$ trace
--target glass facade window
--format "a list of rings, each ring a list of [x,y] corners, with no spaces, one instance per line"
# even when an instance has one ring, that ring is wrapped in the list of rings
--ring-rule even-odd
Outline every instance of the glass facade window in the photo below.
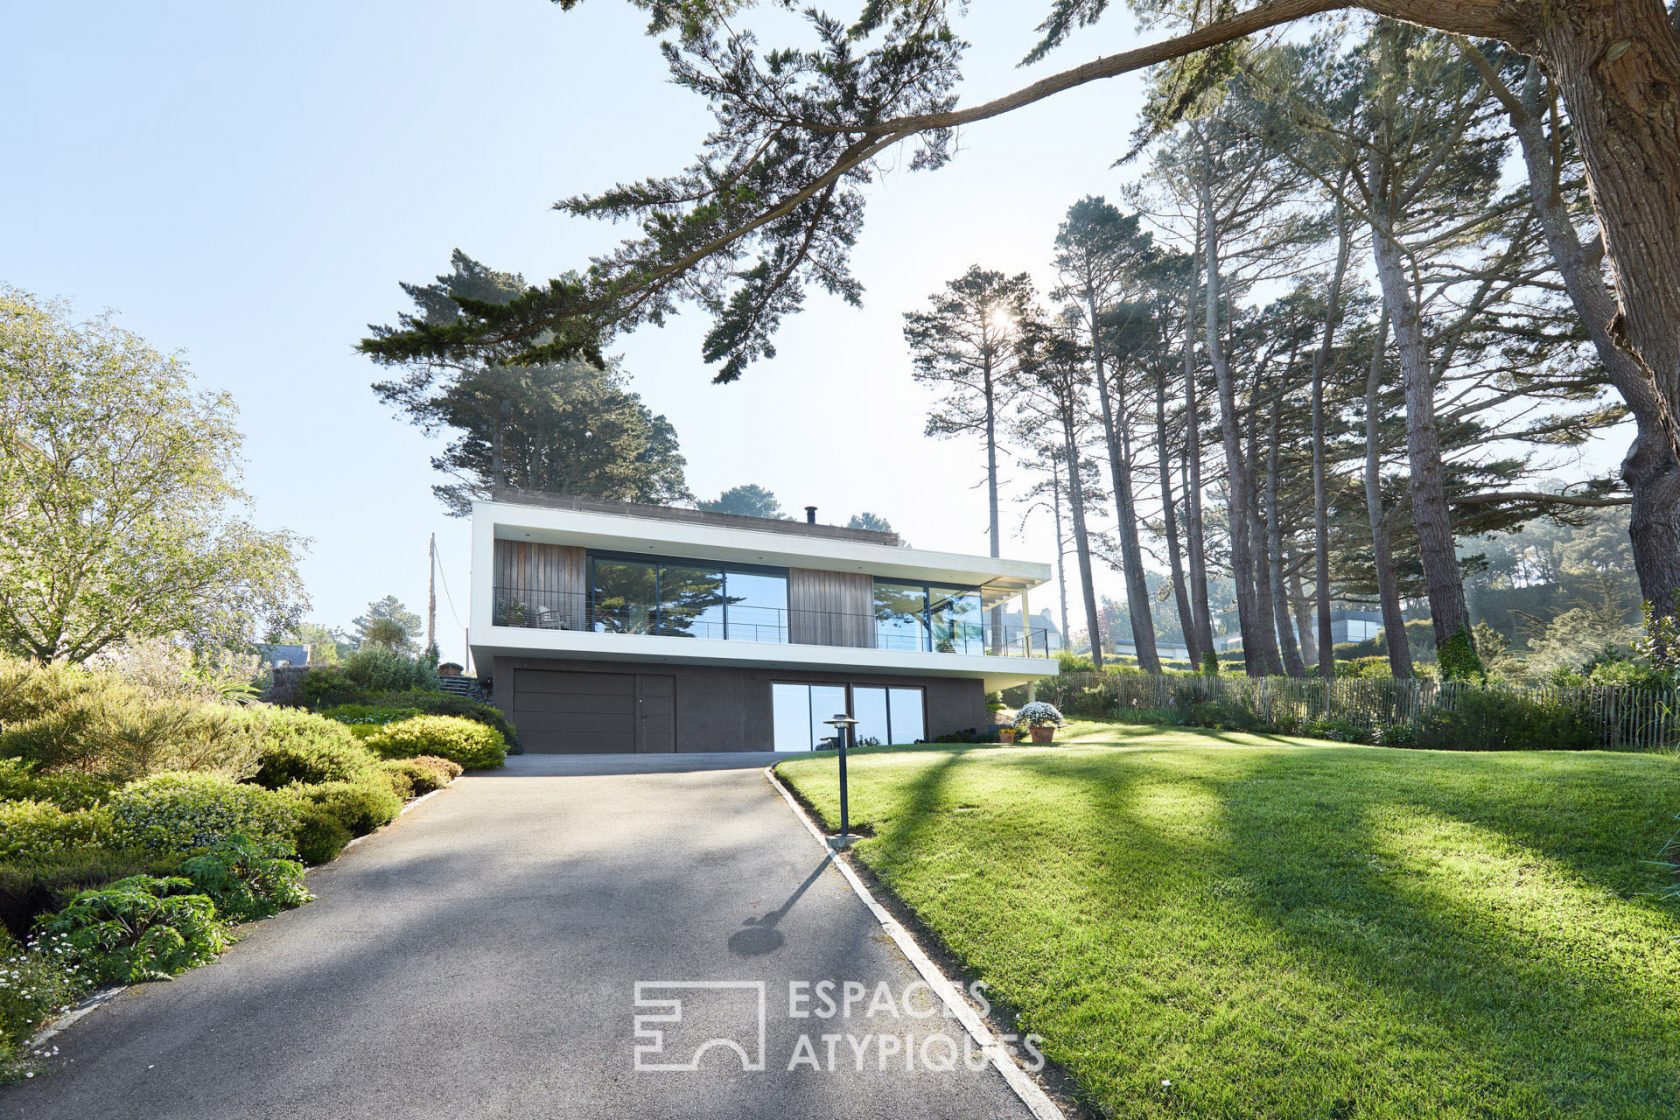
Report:
[[[980,592],[973,589],[930,587],[929,592],[929,613],[934,651],[976,655],[986,652]]]
[[[653,563],[641,561],[597,560],[593,564],[592,597],[594,620],[593,629],[600,632],[631,634],[645,634],[653,631],[656,608],[657,567]]]
[[[709,565],[704,562],[592,556],[591,561],[591,590],[592,628],[598,632],[659,635],[766,642],[787,642],[787,577],[785,572]]]
[[[901,651],[930,651],[977,655],[985,652],[985,624],[980,591],[973,588],[951,588],[896,581],[877,580],[874,584],[874,602],[877,648]]]
[[[716,569],[661,564],[658,573],[658,603],[655,632],[664,635],[721,639],[725,637],[724,573]]]
[[[876,625],[876,648],[900,651],[924,651],[928,650],[927,617],[927,589],[925,585],[877,580],[874,584],[873,596]]]
[[[784,574],[739,570],[725,570],[728,634],[729,639],[763,642],[787,642],[788,577]]]
[[[858,721],[853,731],[857,745],[909,744],[926,738],[923,689],[915,688],[814,684],[772,683],[774,750],[779,751],[804,751],[833,746],[834,729],[825,722],[836,713],[847,711]]]

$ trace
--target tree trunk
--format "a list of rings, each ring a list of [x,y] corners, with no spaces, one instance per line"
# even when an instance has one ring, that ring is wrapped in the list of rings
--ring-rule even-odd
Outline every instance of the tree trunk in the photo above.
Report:
[[[1278,665],[1274,675],[1287,673],[1288,663],[1282,656],[1282,639],[1274,594],[1273,569],[1266,519],[1266,497],[1267,477],[1263,470],[1262,439],[1262,421],[1258,390],[1260,379],[1258,370],[1255,383],[1249,387],[1249,404],[1246,414],[1247,436],[1247,459],[1252,487],[1248,502],[1250,517],[1248,533],[1255,583],[1253,590],[1257,625],[1269,638],[1278,657]]]
[[[1103,663],[1100,618],[1093,584],[1092,567],[1086,522],[1083,484],[1077,441],[1071,417],[1064,416],[1063,421],[1066,457],[1069,469],[1069,494],[1070,514],[1093,664],[1100,669]]]
[[[1301,578],[1302,564],[1292,543],[1286,550],[1287,576],[1291,605],[1300,637],[1302,658],[1309,666],[1320,662],[1317,642],[1314,636],[1314,605],[1305,592]]]
[[[1201,468],[1200,415],[1195,357],[1196,318],[1195,293],[1201,279],[1199,266],[1192,280],[1186,302],[1183,362],[1185,381],[1185,460],[1186,538],[1190,584],[1191,617],[1194,630],[1193,667],[1199,669],[1203,656],[1214,651],[1208,590],[1202,499]]]
[[[998,465],[996,431],[996,397],[992,362],[988,351],[983,357],[982,380],[987,467],[987,488],[990,554],[994,559],[1001,555]],[[990,611],[991,640],[988,648],[993,654],[1001,653],[1004,643],[1004,606],[1000,600]],[[1030,620],[1022,616],[1023,640],[1030,629]]]
[[[1402,251],[1393,238],[1393,216],[1383,208],[1388,192],[1381,169],[1374,169],[1371,194],[1375,200],[1372,244],[1378,277],[1400,359],[1405,398],[1411,505],[1437,649],[1444,649],[1457,635],[1471,641],[1470,618],[1455,548],[1434,411],[1434,383],[1422,321],[1402,264]]]
[[[1256,600],[1252,543],[1250,534],[1252,485],[1244,460],[1233,381],[1220,334],[1218,252],[1218,234],[1208,180],[1212,172],[1205,160],[1198,190],[1203,229],[1203,267],[1206,279],[1206,345],[1216,382],[1230,506],[1231,560],[1246,672],[1252,676],[1280,675],[1282,668],[1274,634],[1266,633]]]
[[[1116,392],[1111,403],[1094,290],[1087,288],[1085,294],[1090,323],[1093,365],[1116,509],[1128,612],[1138,664],[1145,672],[1159,674],[1161,670],[1155,640],[1152,615],[1138,536],[1129,457],[1123,445],[1120,425],[1125,423],[1125,389],[1123,375],[1116,369],[1114,380]]]
[[[1672,439],[1673,394],[1666,401],[1658,382],[1631,350],[1619,345],[1614,335],[1617,306],[1587,247],[1583,246],[1557,185],[1559,173],[1543,125],[1548,100],[1542,96],[1543,79],[1537,64],[1531,63],[1522,87],[1520,110],[1509,106],[1529,180],[1530,197],[1567,294],[1584,325],[1610,381],[1622,395],[1636,423],[1636,436],[1622,465],[1622,476],[1632,496],[1629,532],[1642,595],[1655,606],[1670,613],[1680,589],[1680,458]],[[1645,285],[1626,294],[1629,299],[1643,299],[1650,291]],[[1671,338],[1678,319],[1668,319]],[[1625,321],[1631,343],[1632,316]],[[1668,182],[1671,203],[1674,180]]]
[[[1388,331],[1388,317],[1385,311],[1380,319],[1367,378],[1365,397],[1365,426],[1367,442],[1364,477],[1366,502],[1373,545],[1373,559],[1384,632],[1392,676],[1399,678],[1412,678],[1413,669],[1393,565],[1381,484],[1381,386]]]
[[[1062,511],[1062,488],[1058,459],[1051,457],[1052,477],[1052,506],[1057,546],[1057,574],[1062,648],[1070,649],[1070,637],[1068,603],[1065,573],[1065,563],[1067,551]],[[1027,620],[1023,617],[1023,625],[1027,625]]]
[[[1267,586],[1263,591],[1270,596],[1275,627],[1277,631],[1285,672],[1292,677],[1305,677],[1305,669],[1291,621],[1282,568],[1283,556],[1277,477],[1280,457],[1278,443],[1279,419],[1281,393],[1273,396],[1268,432],[1267,469],[1265,483],[1265,525]]]
[[[1341,292],[1350,257],[1351,233],[1344,206],[1339,197],[1335,208],[1338,239],[1337,259],[1327,291],[1326,313],[1320,345],[1313,357],[1311,377],[1312,466],[1315,568],[1314,578],[1317,630],[1318,673],[1327,680],[1335,675],[1330,588],[1325,396],[1324,383],[1340,313]],[[1302,639],[1306,642],[1307,630],[1302,630]]]
[[[1195,629],[1184,572],[1173,486],[1166,411],[1167,377],[1165,368],[1158,364],[1156,371],[1156,440],[1163,508],[1163,527],[1176,608],[1190,663],[1194,668],[1199,662],[1200,656],[1194,633]]]

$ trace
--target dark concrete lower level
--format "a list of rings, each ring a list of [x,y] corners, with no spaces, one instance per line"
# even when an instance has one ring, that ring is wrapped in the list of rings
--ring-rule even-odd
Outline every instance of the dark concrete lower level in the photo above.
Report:
[[[918,689],[922,694],[922,738],[928,739],[989,725],[983,682],[973,678],[902,676],[626,662],[497,656],[493,661],[494,701],[514,722],[526,750],[532,753],[635,753],[774,750],[773,684],[843,685],[848,691],[848,710],[858,714],[850,699],[858,688]]]

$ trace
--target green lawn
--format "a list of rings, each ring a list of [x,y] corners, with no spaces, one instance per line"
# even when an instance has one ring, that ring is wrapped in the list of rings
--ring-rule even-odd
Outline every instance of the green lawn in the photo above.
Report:
[[[851,764],[851,813],[874,832],[855,851],[1044,1042],[1047,1054],[1076,1076],[1093,1111],[1120,1116],[1275,1117],[1680,1117],[1680,904],[1656,897],[1671,875],[1647,861],[1672,831],[1680,803],[1680,759],[1600,752],[1446,753],[1345,746],[1232,733],[1078,723],[1057,748],[890,748],[857,752]],[[778,769],[832,823],[838,819],[833,755],[786,760]]]

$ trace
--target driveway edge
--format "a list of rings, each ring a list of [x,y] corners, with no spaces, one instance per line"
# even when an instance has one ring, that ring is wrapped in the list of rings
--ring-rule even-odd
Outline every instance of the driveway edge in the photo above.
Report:
[[[21,1048],[26,1055],[32,1055],[44,1048],[49,1041],[101,1006],[132,988],[136,984],[125,984],[99,989],[85,997],[68,1011],[45,1024]],[[328,866],[361,841],[382,832],[419,805],[450,788],[458,778],[423,795],[407,800],[395,818],[371,832],[352,838],[330,862],[304,868],[304,876]],[[220,959],[216,959],[198,967],[209,967]],[[143,983],[154,983],[160,981],[143,981]]]
[[[779,793],[794,814],[899,949],[1002,1076],[1013,1093],[1037,1120],[1067,1120],[1066,1115],[1042,1087],[1019,1065],[1011,1049],[999,1043],[975,1008],[964,998],[958,986],[933,961],[904,926],[875,897],[854,869],[832,849],[822,831],[786,786],[777,777],[772,766],[763,770],[766,780]]]

